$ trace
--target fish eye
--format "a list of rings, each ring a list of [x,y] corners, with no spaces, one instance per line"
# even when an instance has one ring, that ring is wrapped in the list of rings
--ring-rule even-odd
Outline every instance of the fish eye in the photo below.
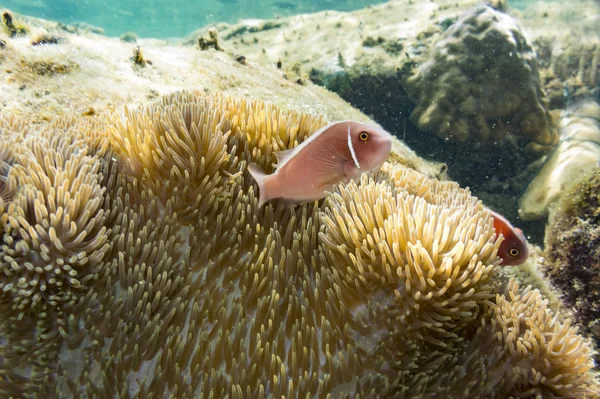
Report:
[[[369,134],[366,132],[364,131],[359,134],[359,139],[364,142],[366,142],[368,140]]]
[[[511,248],[509,251],[509,255],[514,258],[518,257],[520,253],[520,251],[516,248]]]

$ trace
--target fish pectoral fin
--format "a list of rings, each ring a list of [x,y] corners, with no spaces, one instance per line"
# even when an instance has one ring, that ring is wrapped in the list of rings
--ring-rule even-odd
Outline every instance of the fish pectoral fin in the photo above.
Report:
[[[283,200],[283,203],[289,208],[294,208],[303,203],[303,201],[286,198],[286,199]]]
[[[332,176],[324,181],[319,185],[319,188],[323,188],[329,186],[334,186],[341,183],[348,184],[351,180],[359,178],[363,171],[355,167],[353,161],[345,161],[343,164],[343,176],[339,175]]]
[[[358,178],[362,173],[364,171],[356,167],[354,163],[347,160],[344,164],[344,173],[347,179],[345,180],[349,181]]]
[[[301,200],[296,201],[296,200],[285,199],[283,202],[288,208],[288,209],[292,210],[297,207],[301,205],[305,205],[316,204],[317,207],[320,200],[299,201]]]
[[[322,181],[317,188],[320,188],[318,189],[328,186],[332,186],[340,183],[344,180],[338,176],[334,176],[328,180]]]

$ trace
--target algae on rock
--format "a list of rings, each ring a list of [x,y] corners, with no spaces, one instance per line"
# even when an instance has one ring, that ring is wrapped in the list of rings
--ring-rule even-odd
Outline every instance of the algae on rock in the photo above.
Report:
[[[546,262],[543,269],[544,273],[559,291],[567,305],[574,309],[576,318],[586,333],[590,334],[600,349],[600,168],[597,163],[594,168],[586,172],[574,183],[570,185],[560,199],[552,214],[546,232]],[[596,354],[597,362],[600,358]]]

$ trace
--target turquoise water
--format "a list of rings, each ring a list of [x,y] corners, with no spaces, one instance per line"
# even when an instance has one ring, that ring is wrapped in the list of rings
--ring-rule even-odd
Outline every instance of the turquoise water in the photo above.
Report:
[[[180,37],[209,24],[220,22],[233,22],[245,18],[260,18],[267,19],[276,17],[329,10],[347,11],[360,9],[366,6],[386,2],[382,0],[261,0],[203,0],[197,1],[181,0],[12,0],[0,1],[0,7],[5,7],[17,12],[29,15],[67,23],[78,23],[83,22],[102,28],[108,36],[119,36],[126,31],[132,31],[141,37],[165,38]],[[532,0],[517,0],[510,2],[510,7],[523,8]]]
[[[218,22],[233,22],[245,18],[270,18],[328,10],[348,11],[363,8],[368,5],[382,3],[382,0],[311,0],[307,1],[287,0],[204,0],[197,1],[181,0],[13,0],[0,1],[0,6],[28,15],[69,23],[83,22],[102,28],[108,36],[119,36],[126,31],[132,31],[142,37],[166,38],[183,36],[201,27]]]

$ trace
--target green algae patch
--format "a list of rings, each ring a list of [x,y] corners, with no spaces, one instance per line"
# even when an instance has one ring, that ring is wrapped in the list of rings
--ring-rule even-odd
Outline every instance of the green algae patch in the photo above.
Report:
[[[32,73],[39,76],[52,76],[69,74],[75,70],[79,69],[79,64],[71,61],[67,62],[61,62],[57,60],[39,60],[33,61],[21,60],[21,65],[24,70]]]
[[[254,33],[266,31],[279,28],[284,25],[280,22],[271,21],[267,21],[257,26],[248,26],[244,25],[234,30],[224,37],[225,41],[235,37],[243,35],[247,33]]]

